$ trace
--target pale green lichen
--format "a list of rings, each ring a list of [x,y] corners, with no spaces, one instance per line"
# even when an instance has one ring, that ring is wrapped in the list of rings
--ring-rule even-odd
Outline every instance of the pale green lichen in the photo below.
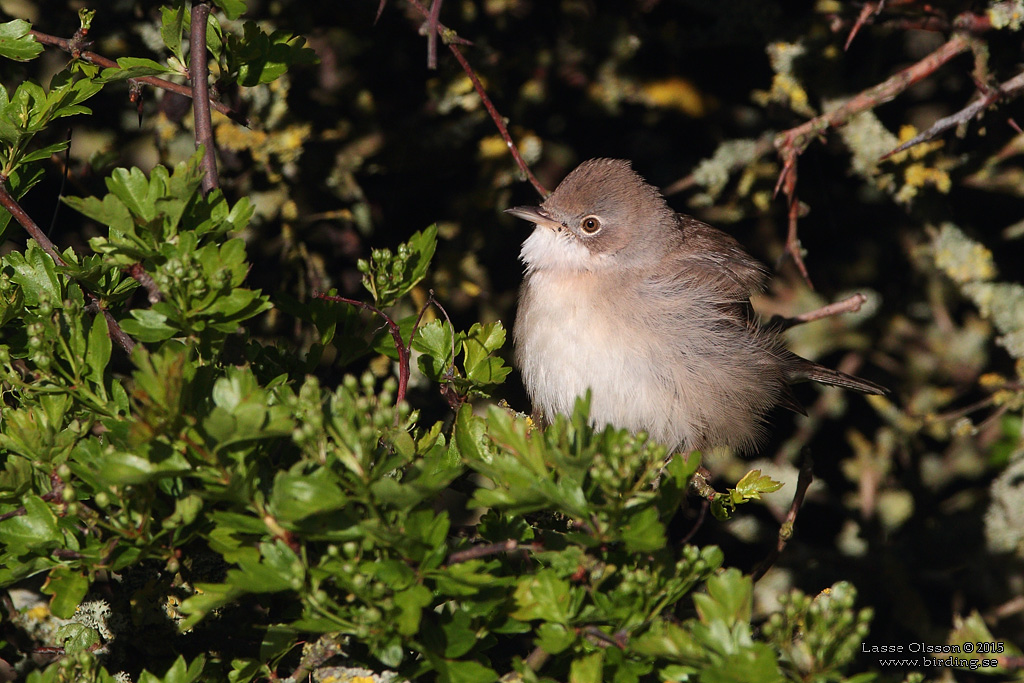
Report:
[[[886,128],[873,111],[868,110],[850,117],[846,125],[836,129],[844,144],[852,154],[851,167],[854,172],[866,179],[877,179],[879,159],[893,150],[900,144],[898,137]],[[882,177],[881,189],[891,192],[894,184],[893,175],[887,174]],[[825,112],[831,111],[842,105],[846,100],[838,99],[824,102]]]
[[[988,548],[995,552],[1012,552],[1024,559],[1024,457],[1018,457],[991,485],[991,502],[985,516],[985,531]]]
[[[975,282],[964,285],[963,290],[978,307],[983,316],[990,319],[1002,336],[997,341],[1015,358],[1024,358],[1024,287],[1016,283],[995,283]]]
[[[951,223],[946,222],[942,225],[932,245],[936,266],[943,270],[955,282],[962,285],[966,283],[991,280],[997,274],[991,251],[981,244],[968,238],[961,230]]]
[[[1024,20],[1024,0],[1011,0],[991,3],[987,11],[987,15],[993,28],[998,29],[1008,28],[1015,31],[1020,29]]]
[[[1017,283],[998,283],[989,282],[996,274],[992,252],[983,245],[968,238],[954,225],[946,222],[933,240],[932,249],[936,265],[961,287],[962,292],[974,302],[982,316],[990,321],[1001,335],[997,340],[1013,358],[1024,359],[1024,286]]]
[[[104,641],[110,641],[114,638],[114,634],[109,625],[109,621],[112,613],[110,605],[102,600],[94,600],[81,603],[70,621],[75,622],[96,630]]]
[[[712,156],[700,162],[694,170],[693,175],[695,182],[705,188],[708,195],[715,197],[719,196],[729,180],[731,169],[745,166],[755,161],[759,153],[757,141],[749,139],[740,139],[721,143]]]

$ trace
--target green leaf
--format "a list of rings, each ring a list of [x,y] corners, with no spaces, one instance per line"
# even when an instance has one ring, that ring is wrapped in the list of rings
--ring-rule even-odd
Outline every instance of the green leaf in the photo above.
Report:
[[[431,663],[438,672],[438,680],[444,683],[490,683],[498,680],[498,674],[492,669],[474,660],[446,660],[432,659]]]
[[[156,216],[156,201],[158,188],[157,173],[162,170],[165,177],[166,170],[158,166],[153,170],[154,180],[152,184],[141,169],[134,167],[132,169],[116,168],[106,182],[109,191],[115,195],[134,215],[147,222],[153,220]]]
[[[591,654],[575,658],[570,665],[569,683],[600,683],[604,680],[602,676],[604,657],[602,652],[598,651]]]
[[[96,82],[105,83],[148,76],[160,76],[176,73],[172,69],[153,60],[145,58],[127,57],[117,58],[118,67],[104,68]]]
[[[8,552],[20,553],[28,549],[60,543],[62,537],[58,528],[56,517],[48,504],[36,495],[27,495],[22,502],[26,514],[15,515],[0,522],[0,541],[7,546]]]
[[[665,528],[659,519],[657,507],[651,506],[642,509],[628,516],[622,530],[622,538],[628,552],[651,552],[664,547],[666,543]]]
[[[535,641],[536,645],[550,654],[558,654],[569,648],[576,640],[576,635],[575,631],[560,623],[544,622],[537,629],[537,637]]]
[[[161,678],[145,670],[139,675],[138,683],[192,683],[199,679],[205,667],[205,657],[201,655],[187,666],[183,655],[179,655]]]
[[[432,591],[419,583],[394,594],[395,605],[399,608],[399,615],[397,621],[397,628],[399,633],[406,636],[414,634],[419,630],[423,609],[430,606],[433,601]]]
[[[446,371],[452,366],[454,348],[454,331],[450,323],[440,320],[434,320],[418,328],[415,336],[412,341],[412,348],[422,354],[417,361],[422,372],[432,381],[439,382],[444,379]]]
[[[20,19],[0,24],[0,57],[17,61],[28,61],[38,56],[43,51],[43,45],[37,42],[30,32],[32,25],[28,22]]]
[[[247,9],[245,0],[214,0],[214,4],[223,11],[229,20],[237,20]]]
[[[305,39],[287,32],[278,30],[268,35],[254,22],[246,22],[243,27],[245,37],[241,39],[229,34],[228,46],[232,49],[227,52],[237,70],[239,84],[246,87],[251,87],[272,82],[285,73],[290,66],[315,64],[319,61],[316,55],[310,48],[304,47]]]
[[[504,345],[506,337],[505,331],[499,320],[485,325],[475,323],[466,334],[462,342],[464,353],[464,365],[467,378],[476,384],[487,385],[502,383],[511,370],[500,358],[496,358],[491,355]]]
[[[105,316],[97,314],[93,318],[88,338],[88,348],[86,356],[86,362],[90,371],[88,377],[97,384],[103,385],[105,372],[111,355],[112,345]]]
[[[282,522],[297,522],[310,516],[346,507],[348,500],[326,469],[317,469],[311,474],[305,474],[301,468],[294,472],[280,472],[275,476],[273,490],[269,501],[270,507],[276,519]]]
[[[132,309],[131,314],[134,319],[124,319],[120,321],[121,328],[131,336],[143,342],[154,342],[166,340],[180,333],[178,329],[167,324],[168,317],[152,309]]]
[[[52,303],[60,302],[63,298],[61,286],[52,257],[44,251],[32,240],[24,253],[14,252],[7,256],[6,261],[14,270],[11,280],[20,285],[25,296],[25,303],[29,306],[37,306],[43,297]]]
[[[752,611],[752,580],[733,567],[707,580],[707,594],[694,594],[694,602],[702,622],[709,623],[720,621],[730,626],[738,623],[749,624]]]
[[[751,499],[760,499],[760,494],[773,492],[781,488],[783,483],[772,480],[769,476],[761,474],[761,470],[757,469],[748,472],[737,484],[735,488],[736,492],[742,496],[744,500]]]
[[[56,634],[56,639],[63,647],[68,655],[87,651],[100,644],[101,640],[97,630],[81,623],[71,622],[59,627]]]
[[[169,7],[165,5],[161,7],[161,37],[166,47],[177,59],[183,65],[185,61],[182,50],[182,41],[185,11],[185,5],[182,1],[176,8]]]
[[[514,593],[514,598],[517,608],[510,616],[521,621],[528,621],[536,619],[568,625],[574,612],[569,583],[550,570],[542,569],[532,576],[527,576],[520,579]]]
[[[62,566],[52,568],[46,582],[42,588],[42,592],[53,596],[50,601],[50,610],[53,615],[65,619],[71,618],[74,614],[76,609],[87,593],[90,586],[89,578],[81,573],[74,572]]]

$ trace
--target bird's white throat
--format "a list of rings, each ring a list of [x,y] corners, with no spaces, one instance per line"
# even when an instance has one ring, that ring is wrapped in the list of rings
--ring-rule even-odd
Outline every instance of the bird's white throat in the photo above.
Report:
[[[525,264],[527,273],[543,270],[578,271],[593,270],[603,260],[594,254],[566,229],[559,233],[549,228],[537,226],[532,233],[523,243],[520,254],[520,260]]]

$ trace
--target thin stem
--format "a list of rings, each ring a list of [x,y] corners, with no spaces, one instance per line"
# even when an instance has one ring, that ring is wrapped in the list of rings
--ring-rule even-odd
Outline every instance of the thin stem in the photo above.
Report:
[[[447,43],[449,48],[467,75],[506,144],[516,163],[529,181],[543,198],[547,196],[548,190],[536,179],[518,150],[509,133],[503,117],[498,112],[472,68],[457,45],[452,32],[441,24],[437,22],[433,28],[436,33]],[[429,21],[430,13],[419,0],[406,0]]]
[[[809,450],[804,451],[804,460],[799,473],[798,480],[794,497],[786,517],[779,530],[777,544],[751,575],[755,582],[762,578],[765,574],[774,564],[792,536],[796,519],[808,489],[813,480],[813,462]]]
[[[202,186],[205,196],[219,186],[219,182],[211,117],[208,80],[209,74],[206,38],[210,8],[205,2],[197,2],[191,8],[190,58],[190,77],[193,96],[196,148],[202,147],[204,152],[201,164],[204,172]]]
[[[778,326],[782,329],[788,329],[797,325],[845,313],[857,312],[867,300],[866,296],[859,292],[841,301],[829,304],[817,309],[789,318],[774,315],[768,326]]]
[[[0,175],[0,203],[44,250],[48,253],[57,265],[66,268],[68,264],[63,260],[52,241],[48,238],[34,221],[22,208],[10,193],[6,185],[6,178]],[[126,352],[130,353],[134,347],[135,343],[122,329],[110,313],[102,306],[99,298],[91,292],[87,291],[83,290],[90,301],[104,317],[108,328],[108,333]]]
[[[319,293],[314,293],[314,297],[322,300],[353,305],[376,314],[384,320],[393,338],[399,357],[399,384],[396,396],[396,404],[404,400],[410,374],[410,349],[403,341],[399,327],[395,321],[385,313],[374,306],[357,300],[344,297]]]
[[[70,40],[31,30],[31,34],[41,43],[57,47],[84,61],[106,68],[121,68],[116,62],[94,52],[86,50],[78,51]],[[141,76],[130,80],[142,82],[192,99],[193,93],[189,87],[160,78],[151,76]],[[217,101],[211,101],[210,106],[242,126],[249,127],[249,120],[229,107]]]

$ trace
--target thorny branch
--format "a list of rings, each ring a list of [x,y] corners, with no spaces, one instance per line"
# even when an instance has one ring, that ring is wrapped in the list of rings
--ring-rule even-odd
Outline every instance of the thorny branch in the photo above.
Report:
[[[458,46],[462,42],[453,31],[436,21],[436,17],[432,17],[432,11],[426,9],[419,0],[408,0],[406,1],[428,20],[427,28],[433,23],[433,33],[440,37],[447,45],[471,81],[475,90],[480,98],[507,145],[516,163],[525,176],[542,197],[547,197],[548,191],[535,177],[522,157],[509,132],[506,123],[487,94],[482,84]],[[433,10],[435,6],[439,11],[440,5],[440,0],[434,0]],[[384,2],[382,1],[379,9],[383,8]]]
[[[775,187],[775,195],[781,191],[786,195],[789,207],[786,251],[797,266],[806,282],[811,285],[810,279],[802,257],[797,228],[800,211],[800,205],[796,190],[798,156],[808,147],[813,140],[831,129],[843,125],[854,115],[874,108],[893,99],[911,86],[933,73],[952,59],[970,49],[970,40],[958,32],[937,49],[914,64],[900,71],[881,83],[858,94],[841,105],[800,125],[776,135],[774,143],[784,166]]]
[[[901,145],[882,157],[884,159],[924,142],[931,140],[950,129],[967,123],[1001,98],[1007,98],[1019,95],[1024,89],[1024,71],[1001,84],[997,87],[988,89],[977,99],[952,115],[939,119],[929,128]]]
[[[121,68],[116,62],[89,50],[80,50],[78,46],[70,40],[56,37],[32,29],[31,34],[41,43],[57,47],[71,54],[75,58],[106,68]],[[160,78],[152,76],[141,76],[129,80],[145,83],[186,97],[193,98],[192,88]],[[211,101],[210,106],[227,117],[245,127],[249,127],[249,121],[243,116],[229,107],[217,101]]]

